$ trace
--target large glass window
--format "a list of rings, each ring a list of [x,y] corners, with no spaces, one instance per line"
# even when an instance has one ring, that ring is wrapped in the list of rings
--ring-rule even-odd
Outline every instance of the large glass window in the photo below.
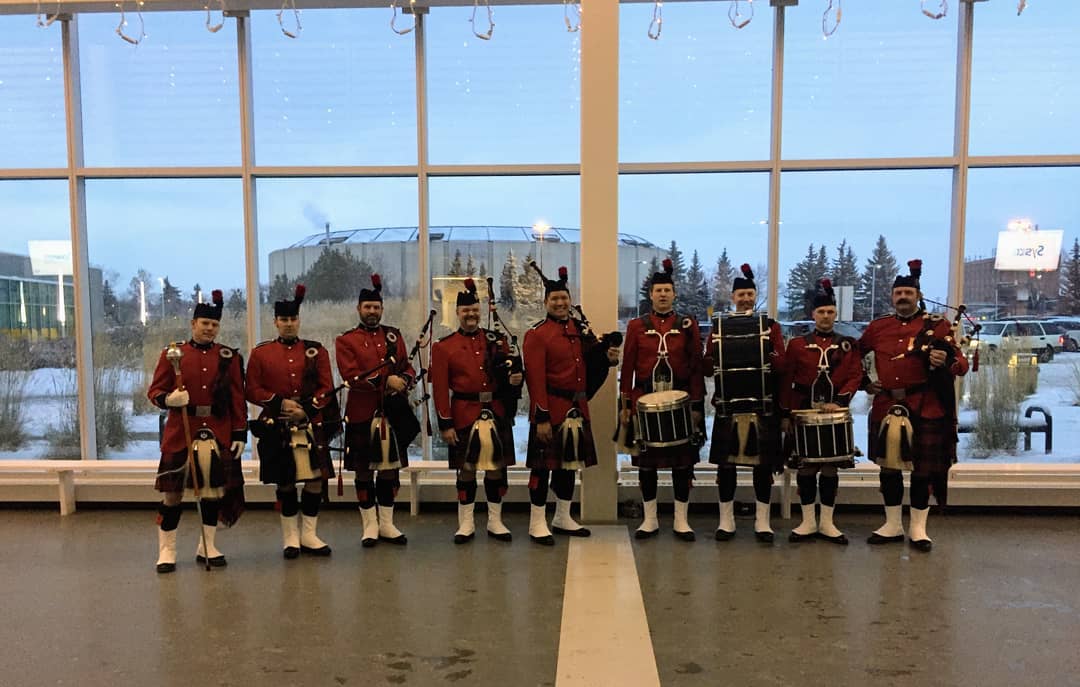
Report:
[[[733,28],[728,17],[729,3],[689,2],[670,4],[663,8],[663,22],[658,41],[648,37],[659,28],[653,22],[654,4],[632,3],[620,5],[620,160],[627,162],[646,162],[765,159],[769,156],[772,10],[760,6],[758,15],[740,31]]]
[[[952,155],[956,63],[957,7],[940,21],[928,20],[914,3],[860,1],[843,3],[842,25],[826,40],[822,40],[822,7],[806,2],[786,10],[783,114],[783,155],[787,158],[840,158],[851,157]]]
[[[1080,187],[1080,168],[1027,168],[1023,169],[977,169],[970,171],[964,269],[964,300],[982,328],[970,347],[972,356],[977,350],[981,366],[965,380],[960,425],[968,430],[961,440],[961,460],[973,462],[1080,462],[1080,437],[1075,434],[1080,418],[1080,353],[1076,353],[1080,335],[1080,202],[1073,190]],[[1042,424],[1046,417],[1052,418],[1053,441],[1051,453],[1044,452],[1043,434],[1034,434],[1029,451],[1017,425]]]
[[[416,164],[415,53],[413,36],[401,37],[387,29],[387,8],[360,10],[304,10],[302,18],[303,31],[297,41],[283,35],[275,11],[253,12],[252,35],[256,159],[260,165],[351,165]],[[287,26],[291,27],[291,18],[286,14]]]
[[[472,276],[477,282],[483,302],[488,298],[486,279],[490,275],[500,315],[521,346],[527,328],[545,316],[543,284],[528,262],[533,261],[552,279],[561,265],[568,268],[572,299],[580,304],[580,181],[577,176],[527,177],[432,178],[430,185],[431,247],[430,251],[432,307],[437,311],[435,334],[436,339],[457,328],[456,299],[466,277]],[[524,455],[528,436],[528,393],[524,390],[514,431],[519,455]],[[434,449],[437,455],[445,448],[437,436]],[[486,314],[481,324],[488,327]]]
[[[245,322],[248,299],[245,283],[241,186],[239,180],[199,179],[191,180],[91,180],[85,185],[89,262],[104,276],[101,299],[91,298],[96,419],[99,457],[106,458],[152,458],[159,455],[159,410],[147,401],[146,392],[162,348],[170,342],[190,339],[191,314],[196,302],[209,302],[213,289],[222,290],[225,303],[218,342],[238,348],[245,357],[248,349]]]
[[[140,18],[131,7],[123,31],[134,40],[146,31],[137,47],[117,37],[117,14],[79,14],[85,161],[88,166],[187,165],[236,165],[240,164],[239,109],[235,21],[227,19],[217,34],[205,30],[205,13],[146,13]]]
[[[496,27],[492,40],[480,40],[472,32],[486,33],[489,25],[483,7],[475,11],[476,21],[470,30],[471,7],[434,7],[427,21],[427,37],[430,146],[430,162],[437,164],[480,163],[567,163],[579,160],[580,104],[580,34],[566,32],[560,5],[539,6],[500,6],[494,9]]]
[[[1080,22],[1080,5],[1073,3],[1033,3],[1018,18],[1015,3],[989,2],[976,4],[973,39],[971,109],[971,153],[977,155],[1014,154],[1077,154],[1080,149],[1075,133],[1080,125],[1080,116],[1076,104],[1080,91],[1077,75],[1080,70],[1080,39],[1075,28]]]
[[[4,208],[7,229],[0,236],[0,459],[56,456],[58,452],[50,440],[64,422],[78,416],[74,361],[74,294],[70,262],[70,238],[67,183],[63,181],[0,181],[0,207]],[[78,434],[75,426],[74,442],[78,445]]]
[[[6,36],[0,50],[0,137],[4,142],[0,147],[0,167],[66,167],[66,146],[63,73],[60,24],[56,23],[46,30],[35,30],[33,18],[26,15],[0,16],[0,34]]]

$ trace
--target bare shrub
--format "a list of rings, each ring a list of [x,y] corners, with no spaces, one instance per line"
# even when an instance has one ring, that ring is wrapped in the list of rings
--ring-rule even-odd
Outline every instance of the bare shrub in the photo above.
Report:
[[[0,336],[0,357],[3,361],[3,369],[0,369],[0,450],[15,450],[20,448],[28,438],[25,428],[25,413],[24,402],[30,375],[30,360],[29,347],[26,341],[6,336]]]
[[[1010,365],[1014,352],[1000,349],[993,351],[988,351],[981,362],[979,372],[970,375],[967,381],[969,404],[978,412],[973,431],[970,447],[973,455],[983,457],[1003,451],[1015,452],[1017,443],[1017,426],[1019,415],[1019,402],[1024,397],[1017,392],[1016,367]]]

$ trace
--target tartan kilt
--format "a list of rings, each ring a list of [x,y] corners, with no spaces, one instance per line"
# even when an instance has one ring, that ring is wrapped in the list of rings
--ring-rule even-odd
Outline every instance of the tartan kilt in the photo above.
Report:
[[[554,470],[562,468],[562,453],[556,440],[562,425],[552,425],[553,442],[546,444],[541,443],[536,436],[536,424],[531,422],[529,434],[526,464],[529,469],[541,469]],[[590,421],[584,419],[582,428],[580,461],[588,468],[598,463]]]
[[[503,450],[497,457],[502,463],[503,467],[508,467],[516,464],[516,456],[512,429],[509,423],[496,416],[495,420],[497,433]],[[469,444],[468,438],[472,428],[471,425],[464,428],[457,428],[458,442],[456,446],[448,447],[448,461],[450,469],[458,470],[466,463]]]
[[[955,425],[950,418],[925,419],[911,416],[910,419],[915,436],[913,444],[913,472],[925,474],[947,472],[957,460],[957,445],[958,437]],[[881,423],[870,420],[867,445],[870,459],[879,464],[878,457],[885,455],[878,437]]]
[[[699,462],[700,446],[689,442],[680,446],[666,447],[657,447],[645,448],[636,455],[631,454],[632,465],[639,468],[652,469],[681,468],[690,467]]]
[[[260,464],[259,480],[265,484],[291,484],[295,482],[296,469],[287,433],[272,431],[258,440],[258,453]],[[312,470],[317,473],[321,473],[321,479],[332,479],[335,475],[328,446],[321,428],[315,428],[312,433],[316,444],[308,450],[312,463]]]
[[[372,419],[364,422],[346,424],[345,431],[345,445],[346,451],[343,462],[346,470],[357,471],[366,471],[370,469],[370,460],[372,455],[377,455],[380,450],[378,446],[371,446],[370,438]],[[399,446],[400,450],[399,460],[402,469],[408,466],[408,445]],[[392,425],[390,431],[394,431]]]
[[[210,487],[223,487],[224,494],[220,501],[219,522],[228,527],[234,525],[244,510],[246,505],[243,488],[244,480],[240,456],[235,459],[224,459],[219,456],[231,455],[229,449],[217,441],[219,457],[212,461],[210,473]],[[158,468],[158,475],[155,480],[155,490],[162,492],[181,492],[190,485],[190,467],[185,467],[189,452],[185,449],[172,453],[162,453]]]
[[[762,432],[757,436],[759,454],[762,466],[767,466],[777,469],[784,465],[785,453],[780,428],[780,417],[776,414],[762,418]],[[729,464],[728,457],[738,452],[738,445],[732,445],[731,437],[733,425],[733,417],[716,415],[714,419],[711,436],[709,462],[721,466]]]

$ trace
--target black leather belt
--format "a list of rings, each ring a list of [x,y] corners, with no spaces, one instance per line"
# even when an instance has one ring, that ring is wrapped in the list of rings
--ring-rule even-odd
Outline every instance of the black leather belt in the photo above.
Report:
[[[197,405],[195,406],[189,405],[185,407],[188,415],[198,417],[210,417],[212,414],[212,406],[208,405]]]
[[[903,400],[908,396],[918,393],[928,392],[930,388],[928,384],[922,383],[910,387],[890,389],[883,389],[881,393],[889,396],[894,400]]]

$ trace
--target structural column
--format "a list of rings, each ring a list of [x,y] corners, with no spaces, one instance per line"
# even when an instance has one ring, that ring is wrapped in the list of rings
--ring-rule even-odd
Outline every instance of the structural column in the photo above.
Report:
[[[617,294],[618,278],[616,261],[610,259],[617,247],[618,215],[618,78],[619,5],[617,0],[582,0],[581,87],[581,199],[581,264],[580,287],[584,309],[598,333],[616,329],[618,299]],[[583,518],[589,522],[613,522],[617,519],[618,475],[614,443],[609,439],[614,433],[616,384],[613,374],[590,404],[593,432],[596,442],[599,465],[584,472],[581,498]]]

